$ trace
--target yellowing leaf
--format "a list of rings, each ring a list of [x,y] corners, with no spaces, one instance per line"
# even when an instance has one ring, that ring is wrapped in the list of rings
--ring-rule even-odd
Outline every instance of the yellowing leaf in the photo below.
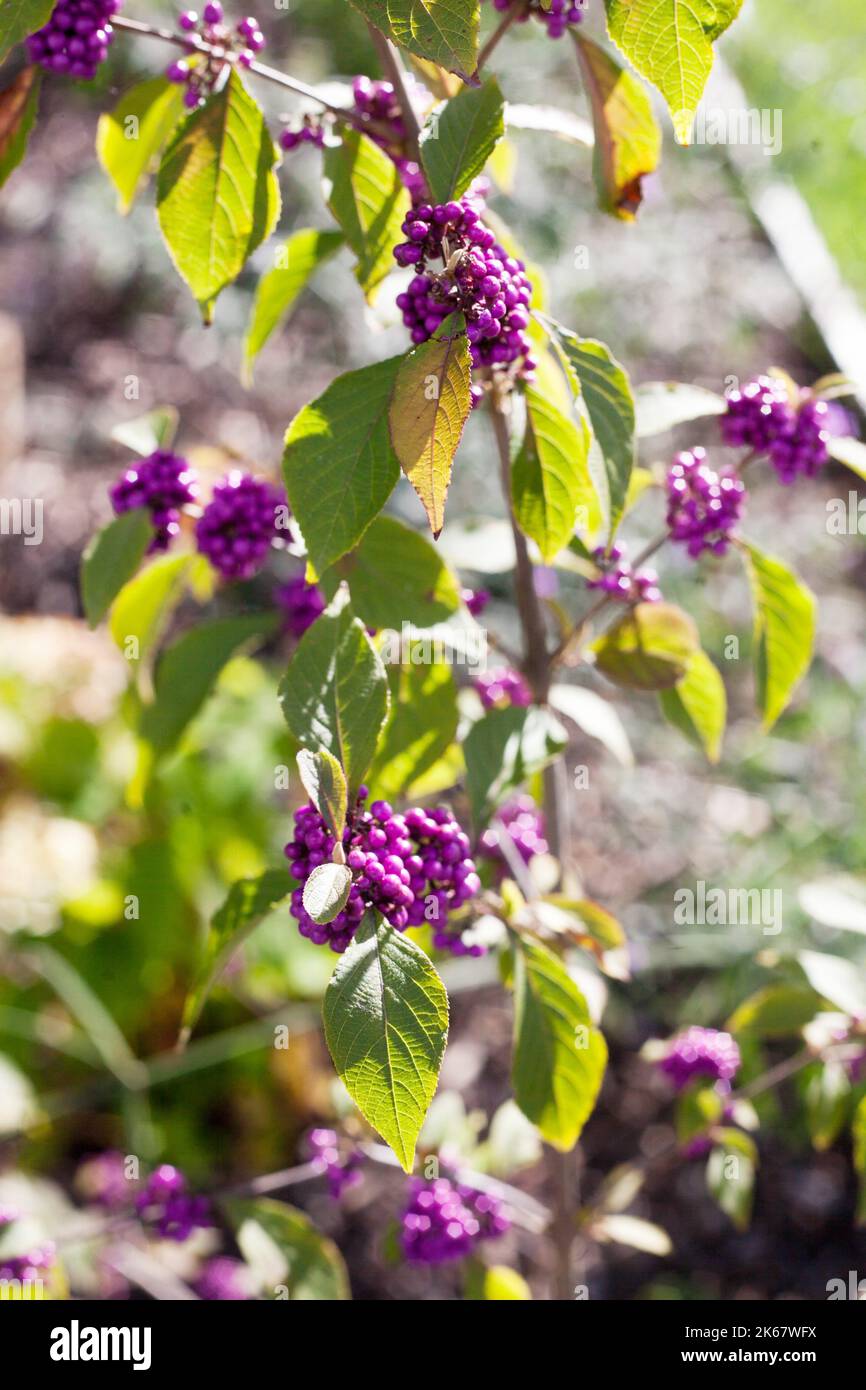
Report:
[[[408,354],[398,372],[389,414],[389,421],[392,444],[403,470],[423,504],[434,536],[438,536],[444,523],[444,511],[454,458],[471,408],[470,384],[471,380],[470,354],[462,315],[452,315],[441,327],[437,336]]]
[[[646,89],[606,51],[582,34],[574,34],[582,72],[592,112],[595,135],[594,154],[594,174],[601,207],[624,220],[633,220],[643,198],[642,179],[657,168],[661,152],[661,136]]]

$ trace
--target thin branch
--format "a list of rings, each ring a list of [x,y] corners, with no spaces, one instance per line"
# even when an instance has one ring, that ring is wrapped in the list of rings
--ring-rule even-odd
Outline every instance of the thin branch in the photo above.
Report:
[[[405,132],[405,140],[409,157],[421,166],[420,138],[421,124],[410,94],[407,76],[399,51],[380,30],[368,21],[368,26],[372,40],[379,56],[384,71],[393,88],[400,106]]]
[[[476,70],[476,76],[482,70],[501,40],[513,24],[527,7],[527,0],[513,0],[512,6],[504,15],[499,24],[483,46],[479,54]]]

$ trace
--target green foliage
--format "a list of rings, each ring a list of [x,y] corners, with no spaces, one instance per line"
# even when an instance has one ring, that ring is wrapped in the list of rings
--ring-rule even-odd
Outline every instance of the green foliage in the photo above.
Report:
[[[347,808],[347,787],[342,767],[332,754],[324,750],[313,752],[302,748],[297,757],[297,764],[302,782],[311,802],[319,812],[335,840],[340,843],[345,827]]]
[[[205,322],[211,322],[216,297],[237,277],[251,254],[274,229],[280,210],[280,194],[274,168],[278,156],[260,108],[245,89],[235,69],[223,87],[187,117],[175,131],[163,155],[158,174],[157,205],[160,226],[173,261],[199,305]]]
[[[741,1232],[747,1230],[750,1223],[758,1156],[754,1141],[742,1131],[734,1128],[723,1128],[714,1135],[716,1142],[708,1160],[707,1181],[709,1190],[721,1209]]]
[[[334,863],[325,863],[315,867],[304,885],[303,900],[305,909],[314,922],[321,926],[330,922],[345,908],[352,885],[352,873],[345,865]]]
[[[340,145],[327,149],[324,162],[325,192],[326,202],[341,228],[347,243],[357,257],[356,277],[367,298],[372,301],[383,280],[394,269],[393,250],[403,238],[401,225],[410,207],[410,200],[394,163],[375,143],[362,133],[352,129],[345,131]]]
[[[41,82],[41,74],[37,68],[29,67],[22,70],[7,88],[0,92],[0,188],[20,163],[26,152],[28,140],[37,115]]]
[[[765,729],[770,729],[788,705],[795,689],[810,666],[816,626],[816,602],[813,594],[782,561],[761,552],[755,545],[743,543],[742,549],[747,565],[755,606],[754,657],[758,690],[758,703],[763,715]]]
[[[84,552],[81,569],[82,600],[86,617],[91,627],[95,626],[106,614],[113,600],[138,568],[152,537],[152,529],[148,513],[143,509],[134,509],[117,517],[95,536]]]
[[[351,0],[356,9],[388,36],[422,59],[428,59],[467,80],[474,71],[476,63],[480,10],[479,0]]]
[[[396,358],[340,376],[319,398],[303,408],[287,431],[283,468],[289,503],[302,530],[314,571],[320,576],[331,564],[356,545],[387,500],[399,477],[400,464],[390,444],[388,413],[395,380],[403,358]]]
[[[181,599],[194,558],[188,554],[159,556],[127,582],[117,595],[111,607],[109,626],[114,641],[130,662],[137,666],[151,653],[165,628],[173,609]]]
[[[726,722],[727,700],[724,683],[716,667],[705,653],[699,649],[691,656],[684,676],[671,688],[661,691],[659,697],[661,709],[668,721],[704,750],[709,762],[715,763],[719,761]]]
[[[526,708],[514,707],[490,710],[472,726],[464,742],[464,753],[467,771],[467,787],[474,819],[480,829],[510,794],[547,765],[567,746],[567,735],[558,720],[547,710],[537,706]]]
[[[376,756],[368,774],[371,792],[386,799],[408,794],[414,782],[432,767],[451,745],[457,734],[458,714],[455,684],[449,668],[441,663],[409,664],[398,669],[390,719],[381,738]]]
[[[381,516],[372,522],[357,548],[342,567],[349,584],[353,608],[369,627],[376,629],[390,628],[400,631],[404,623],[417,628],[427,628],[444,621],[458,610],[460,603],[460,589],[456,577],[443,561],[437,548],[423,536],[391,517]]]
[[[139,191],[143,187],[172,132],[185,113],[183,102],[183,87],[161,76],[139,82],[124,94],[112,110],[100,116],[97,128],[96,150],[99,161],[117,191],[119,212],[129,213]]]
[[[344,243],[341,232],[304,229],[293,234],[276,254],[276,264],[259,281],[244,342],[244,371],[247,381],[251,380],[254,360],[282,320],[286,318],[300,294],[315,273]]]
[[[743,0],[605,0],[609,35],[640,74],[657,86],[670,110],[677,140],[689,144],[695,114],[713,63],[713,42],[720,37],[738,15]]]
[[[281,1286],[287,1288],[289,1300],[297,1301],[343,1301],[350,1298],[348,1276],[343,1259],[336,1245],[316,1229],[306,1214],[281,1201],[260,1198],[252,1200],[235,1199],[225,1203],[226,1210],[236,1231],[238,1245],[250,1266],[262,1268],[263,1284],[270,1278],[275,1287],[272,1295],[279,1299],[284,1296],[276,1289]]]
[[[501,91],[495,77],[476,88],[466,87],[442,106],[436,108],[428,119],[421,136],[421,156],[433,203],[443,203],[459,198],[483,171],[496,146],[505,134],[504,112],[505,106]]]
[[[411,940],[395,931],[388,923],[369,912],[354,940],[338,963],[325,997],[323,1014],[326,1040],[337,1071],[365,1119],[387,1141],[407,1173],[412,1169],[417,1138],[435,1091],[448,1030],[448,1002],[445,988],[425,953]]]
[[[552,560],[571,538],[581,510],[588,516],[594,493],[588,466],[588,437],[582,423],[573,421],[545,394],[533,387],[526,389],[526,427],[522,445],[513,462],[511,480],[512,501],[515,517],[522,531],[537,544],[544,560]]]
[[[261,614],[256,616],[219,619],[201,625],[184,634],[162,655],[157,667],[154,700],[142,713],[141,734],[157,755],[166,754],[174,748],[190,722],[201,708],[224,666],[239,650],[265,635],[273,625],[273,621]]]
[[[42,28],[49,18],[54,7],[54,0],[0,0],[0,62],[4,61],[12,48],[28,36]]]
[[[631,610],[606,633],[592,644],[598,669],[616,684],[636,690],[666,690],[683,680],[699,647],[698,631],[689,615],[673,605],[661,603],[649,604],[641,603]]]
[[[232,884],[226,899],[211,919],[204,955],[185,1002],[181,1040],[185,1044],[199,1018],[210,991],[232,955],[255,928],[290,893],[291,881],[284,869],[271,869],[255,878],[242,879]]]
[[[341,590],[332,604],[302,637],[280,686],[280,700],[287,724],[300,743],[330,752],[343,768],[350,796],[356,791],[373,757],[388,711],[389,699],[387,678],[381,661],[366,634],[363,623],[353,614],[345,591]]]
[[[515,1030],[512,1078],[516,1102],[552,1146],[564,1152],[574,1147],[596,1102],[606,1066],[607,1050],[603,1037],[591,1020],[585,999],[562,962],[539,943],[522,938],[515,947]]]
[[[761,1038],[776,1038],[797,1035],[806,1023],[811,1021],[818,1009],[819,1001],[814,991],[798,985],[781,983],[765,987],[742,1002],[725,1025],[729,1031],[739,1036],[751,1036]]]
[[[581,33],[574,33],[574,37],[586,90],[592,113],[595,138],[593,168],[600,207],[624,220],[633,220],[643,198],[642,180],[656,169],[661,156],[662,140],[649,97],[644,87],[605,50]]]

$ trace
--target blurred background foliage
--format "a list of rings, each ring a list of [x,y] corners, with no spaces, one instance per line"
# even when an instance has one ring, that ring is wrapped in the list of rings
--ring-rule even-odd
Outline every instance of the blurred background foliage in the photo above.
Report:
[[[65,1181],[82,1154],[112,1146],[175,1162],[207,1186],[292,1163],[303,1129],[340,1109],[313,1008],[331,970],[331,956],[302,940],[284,907],[258,929],[211,998],[186,1063],[171,1058],[183,998],[211,914],[234,879],[280,862],[296,794],[277,790],[276,771],[294,760],[274,691],[288,650],[281,638],[260,662],[240,657],[225,669],[214,697],[154,780],[144,805],[134,804],[135,745],[124,718],[126,664],[104,631],[89,634],[78,619],[77,563],[87,536],[110,515],[106,486],[126,460],[108,434],[118,422],[169,400],[181,410],[180,447],[220,466],[234,456],[276,476],[282,432],[296,411],[342,369],[402,350],[405,337],[391,296],[365,310],[341,256],[262,354],[252,392],[239,384],[240,343],[257,271],[270,265],[270,247],[221,299],[215,327],[204,331],[168,263],[146,195],[123,224],[92,153],[96,114],[165,58],[159,44],[121,38],[95,88],[49,86],[30,154],[1,197],[2,494],[45,498],[45,541],[37,548],[2,539],[0,595],[0,1051],[27,1080],[0,1102],[0,1130],[13,1130],[38,1095],[43,1121],[4,1145],[4,1162]],[[853,485],[832,467],[816,482],[785,491],[770,477],[752,477],[748,534],[793,562],[821,600],[817,660],[791,711],[765,736],[752,710],[749,589],[735,557],[697,567],[667,553],[660,566],[665,594],[691,611],[729,689],[730,725],[721,762],[712,769],[659,716],[652,698],[626,699],[590,672],[579,676],[616,703],[636,754],[631,768],[583,737],[568,752],[569,768],[589,767],[589,788],[574,793],[572,854],[587,892],[619,915],[630,938],[632,981],[605,984],[612,1069],[584,1142],[588,1194],[615,1165],[660,1145],[671,1125],[667,1095],[637,1055],[642,1044],[685,1023],[721,1024],[746,995],[775,978],[802,979],[792,957],[804,944],[863,962],[866,925],[866,640],[863,537],[827,535],[825,502]],[[637,382],[670,377],[719,389],[775,363],[805,384],[834,366],[720,148],[677,149],[667,129],[664,161],[633,227],[596,212],[586,150],[544,135],[515,133],[492,203],[544,271],[559,321],[608,342]],[[822,1296],[826,1280],[856,1266],[851,1164],[845,1141],[824,1152],[811,1151],[800,1107],[771,1095],[758,1105],[765,1127],[753,1230],[739,1236],[706,1196],[700,1163],[647,1188],[638,1210],[670,1231],[675,1253],[664,1261],[611,1244],[585,1253],[594,1297]],[[828,0],[819,8],[749,0],[722,49],[755,105],[784,110],[784,143],[773,173],[796,181],[848,281],[866,302],[866,233],[860,211],[866,161],[866,42],[860,0]],[[344,0],[299,0],[267,17],[268,60],[316,83],[376,68],[364,27]],[[508,1094],[509,1000],[482,974],[470,992],[457,991],[444,1084],[490,1115]],[[525,26],[500,47],[495,65],[509,99],[585,111],[573,54]],[[783,932],[674,927],[674,888],[697,881],[783,890]],[[359,1297],[405,1297],[406,1282],[380,1257],[380,1212],[392,1203],[385,1184],[341,1219],[312,1196],[313,1213],[339,1234]],[[501,513],[487,423],[473,419],[455,477],[443,545],[455,556],[469,527]],[[58,991],[52,952],[66,960],[115,1021],[137,1058],[157,1058],[149,1090],[131,1093],[105,1072],[105,1043],[86,998]],[[318,156],[307,150],[285,158],[280,232],[328,222],[317,190]],[[515,641],[515,623],[500,550],[472,539],[464,580],[492,589],[490,626]],[[717,437],[710,423],[652,443],[645,464]],[[267,605],[281,562],[265,580],[216,601],[225,610]],[[660,502],[649,494],[625,528],[635,546],[657,530]],[[816,882],[847,904],[847,930],[814,911]],[[786,1043],[750,1048],[746,1077],[790,1049]],[[420,525],[415,499],[401,483],[392,507]],[[271,1047],[274,1018],[291,1017],[291,1048]],[[155,2],[128,6],[137,18],[169,19],[172,9]],[[580,582],[561,574],[559,602],[576,611]],[[284,111],[280,93],[259,91],[272,116]],[[539,1168],[525,1182],[544,1200],[545,1176]],[[728,636],[740,638],[740,660],[723,659]]]

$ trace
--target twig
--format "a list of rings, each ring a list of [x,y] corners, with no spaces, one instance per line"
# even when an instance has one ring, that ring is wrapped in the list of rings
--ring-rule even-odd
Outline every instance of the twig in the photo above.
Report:
[[[499,24],[483,46],[479,54],[476,69],[476,75],[481,71],[504,36],[515,21],[526,8],[527,0],[513,0],[512,6],[504,15]]]
[[[369,30],[384,70],[393,87],[400,106],[404,128],[407,151],[411,159],[421,166],[420,136],[421,124],[410,94],[406,72],[398,50],[373,24],[368,22]]]

